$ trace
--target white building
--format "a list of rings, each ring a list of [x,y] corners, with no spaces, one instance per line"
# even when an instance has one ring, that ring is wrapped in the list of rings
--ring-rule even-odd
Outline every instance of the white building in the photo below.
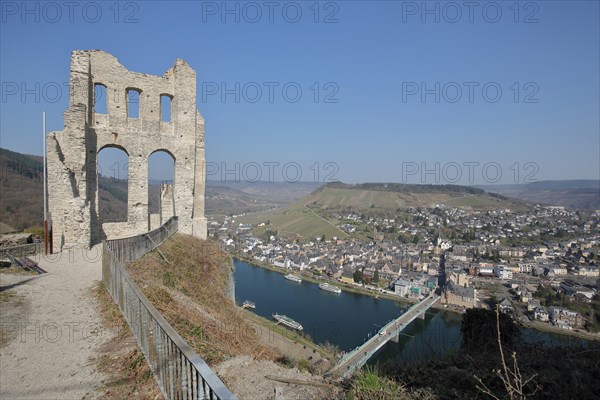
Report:
[[[400,278],[394,282],[394,292],[400,296],[404,296],[408,295],[410,288],[410,283],[408,280]]]
[[[503,265],[498,265],[494,267],[494,273],[497,278],[504,280],[508,280],[513,278],[513,274],[512,270]]]
[[[540,305],[535,309],[534,313],[534,317],[537,321],[538,320],[545,322],[549,322],[549,314],[545,307],[544,307]]]
[[[531,273],[533,269],[537,264],[528,262],[524,262],[522,263],[518,263],[519,271],[521,273]]]
[[[488,264],[481,263],[478,268],[479,274],[484,275],[490,275],[494,273],[494,268],[492,265]]]

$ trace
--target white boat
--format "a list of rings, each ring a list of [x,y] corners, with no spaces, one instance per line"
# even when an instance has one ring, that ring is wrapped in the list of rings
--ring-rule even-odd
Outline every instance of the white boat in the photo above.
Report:
[[[288,274],[283,277],[286,279],[297,283],[301,283],[302,281],[303,280],[299,277],[295,275],[292,274]]]
[[[282,324],[294,329],[299,330],[303,330],[303,326],[299,323],[290,318],[285,315],[282,315],[276,313],[272,315],[274,319],[275,319]]]
[[[246,299],[243,303],[243,308],[248,308],[255,309],[256,307],[255,303],[251,301],[247,300]]]
[[[328,283],[321,283],[320,285],[319,283],[319,288],[335,293],[341,293],[341,289],[335,286]]]

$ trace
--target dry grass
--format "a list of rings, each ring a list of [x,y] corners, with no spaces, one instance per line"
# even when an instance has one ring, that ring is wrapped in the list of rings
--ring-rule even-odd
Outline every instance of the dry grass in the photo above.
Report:
[[[152,303],[195,351],[211,366],[235,356],[248,355],[256,359],[275,360],[279,355],[274,350],[262,344],[255,330],[245,319],[242,313],[226,295],[227,282],[232,271],[231,259],[213,242],[200,240],[191,236],[178,234],[165,242],[160,247],[168,262],[156,251],[148,254],[141,259],[127,266],[132,277]]]
[[[102,284],[98,284],[94,289],[94,294],[103,325],[115,333],[115,337],[110,340],[102,346],[100,355],[96,360],[97,368],[108,377],[100,389],[101,398],[113,399],[117,400],[131,398],[146,400],[150,400],[162,398],[160,391],[155,383],[150,370],[138,346],[118,308]]]

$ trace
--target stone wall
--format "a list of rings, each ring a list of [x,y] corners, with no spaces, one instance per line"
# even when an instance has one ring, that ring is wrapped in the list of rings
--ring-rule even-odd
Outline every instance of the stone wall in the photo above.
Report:
[[[208,232],[204,212],[205,172],[204,143],[204,119],[196,108],[196,73],[185,61],[178,59],[173,66],[160,77],[128,71],[114,56],[99,50],[79,50],[72,53],[71,62],[69,107],[64,114],[64,131],[50,133],[47,142],[49,207],[52,219],[54,250],[58,251],[75,245],[89,247],[115,233],[117,226],[103,225],[98,210],[97,153],[105,147],[115,147],[127,152],[129,177],[127,221],[125,230],[120,225],[118,231],[133,235],[148,231],[150,225],[148,211],[148,157],[156,151],[165,151],[173,157],[175,168],[174,184],[171,189],[174,202],[171,207],[179,218],[179,231],[205,239]],[[94,113],[94,85],[106,86],[106,114]],[[134,89],[139,92],[139,118],[128,118],[127,91]],[[171,100],[170,122],[161,121],[161,96],[168,96]],[[105,231],[103,226],[111,227]]]
[[[125,222],[112,222],[108,223],[102,223],[102,230],[107,237],[112,238],[121,238],[131,236],[129,230],[129,225]]]
[[[158,213],[154,213],[150,214],[150,229],[153,230],[154,230],[160,227],[162,224],[161,225],[160,214]]]
[[[172,184],[161,184],[160,189],[160,197],[161,223],[165,222],[174,215],[175,210],[174,205],[174,189]]]

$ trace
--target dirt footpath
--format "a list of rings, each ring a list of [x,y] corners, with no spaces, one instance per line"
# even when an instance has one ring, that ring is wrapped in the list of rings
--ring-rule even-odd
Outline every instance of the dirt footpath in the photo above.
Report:
[[[96,372],[91,360],[97,353],[101,345],[109,340],[113,334],[103,328],[90,290],[101,277],[101,250],[97,247],[84,253],[80,250],[36,259],[40,266],[49,273],[33,278],[0,274],[0,288],[3,298],[0,302],[0,333],[3,344],[0,348],[0,399],[80,399],[85,396],[94,397],[95,389],[100,386],[105,377]]]

